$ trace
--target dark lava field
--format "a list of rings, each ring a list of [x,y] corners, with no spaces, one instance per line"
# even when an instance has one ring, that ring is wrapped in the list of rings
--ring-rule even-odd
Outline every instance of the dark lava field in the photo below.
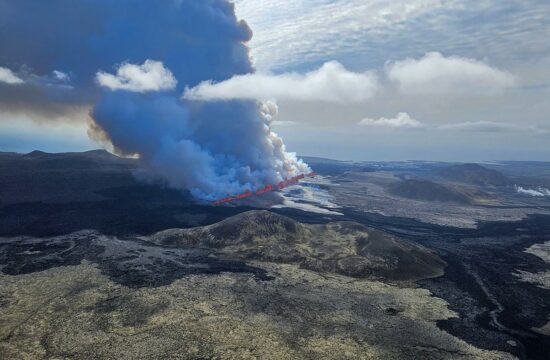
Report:
[[[146,348],[154,345],[168,356],[183,358],[282,358],[474,358],[484,359],[513,358],[543,360],[550,354],[550,288],[527,277],[550,272],[549,260],[528,249],[550,242],[550,198],[523,197],[514,191],[514,186],[549,186],[550,163],[513,163],[482,167],[437,163],[352,163],[312,158],[306,159],[323,181],[300,184],[289,195],[295,204],[313,206],[319,211],[308,211],[275,198],[266,198],[264,203],[240,203],[224,206],[195,203],[189,196],[150,179],[134,160],[117,158],[101,150],[84,153],[51,154],[36,152],[28,154],[0,153],[0,309],[0,358],[113,358],[115,349],[128,357],[155,358]],[[295,195],[305,191],[330,196],[331,205]],[[133,348],[125,341],[130,336],[137,336],[144,346]],[[83,327],[79,319],[88,319],[89,327]],[[226,335],[206,336],[215,330]]]

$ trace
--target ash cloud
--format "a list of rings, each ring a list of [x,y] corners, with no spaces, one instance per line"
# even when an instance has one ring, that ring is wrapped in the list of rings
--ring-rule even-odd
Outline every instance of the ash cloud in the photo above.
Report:
[[[109,141],[118,152],[124,154],[138,154],[141,160],[172,187],[189,190],[196,198],[213,199],[249,189],[253,190],[309,170],[308,166],[286,151],[282,139],[270,130],[276,110],[275,104],[249,101],[204,102],[179,99],[185,88],[191,88],[206,80],[223,81],[235,76],[253,72],[245,43],[251,38],[251,32],[245,22],[236,19],[232,3],[220,0],[133,0],[84,0],[18,1],[0,0],[0,22],[3,26],[0,38],[4,48],[0,56],[0,66],[17,76],[24,70],[31,82],[22,77],[23,84],[0,83],[0,93],[11,94],[10,101],[0,101],[0,111],[33,111],[48,117],[55,113],[88,106],[94,122],[89,130],[94,137]]]

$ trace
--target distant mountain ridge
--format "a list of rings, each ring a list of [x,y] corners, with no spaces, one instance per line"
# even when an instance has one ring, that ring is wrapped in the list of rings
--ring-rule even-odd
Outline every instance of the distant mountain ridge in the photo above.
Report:
[[[104,150],[95,150],[83,152],[51,153],[36,150],[26,154],[14,153],[0,153],[0,203],[4,204],[31,201],[68,201],[103,198],[97,192],[106,188],[137,184],[131,172],[138,168],[138,162],[133,159],[121,158]]]

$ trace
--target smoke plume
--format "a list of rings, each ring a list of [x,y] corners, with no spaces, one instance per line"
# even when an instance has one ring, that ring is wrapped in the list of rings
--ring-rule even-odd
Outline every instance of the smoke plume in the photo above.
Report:
[[[275,104],[250,101],[205,102],[179,99],[185,88],[191,88],[206,80],[220,82],[235,76],[253,72],[246,45],[252,34],[246,23],[236,19],[233,5],[224,0],[83,0],[19,1],[0,0],[1,44],[0,65],[4,73],[19,79],[18,83],[0,82],[0,93],[10,93],[13,99],[9,104],[0,102],[0,112],[15,102],[20,108],[47,113],[49,108],[90,106],[93,119],[91,130],[96,138],[108,139],[120,154],[137,154],[143,163],[172,187],[189,190],[196,198],[213,199],[248,190],[254,190],[309,170],[307,166],[293,155],[286,152],[282,139],[271,131],[271,123],[276,112]]]

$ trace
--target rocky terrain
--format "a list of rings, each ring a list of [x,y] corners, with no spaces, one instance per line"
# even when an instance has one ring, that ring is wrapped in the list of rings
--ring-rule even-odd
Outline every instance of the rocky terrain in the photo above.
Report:
[[[422,246],[411,243],[379,230],[369,229],[360,224],[352,222],[335,222],[314,225],[302,224],[289,218],[266,211],[249,211],[208,226],[189,229],[177,229],[167,230],[142,239],[151,240],[158,244],[178,248],[194,248],[198,247],[216,250],[225,256],[234,259],[267,261],[281,263],[296,264],[303,268],[321,272],[332,272],[359,278],[379,278],[389,280],[412,281],[442,275],[445,264],[437,255]]]
[[[535,273],[527,272],[529,271],[518,270],[518,276],[523,280],[527,282],[532,283],[543,288],[550,290],[550,271],[547,271]],[[540,244],[536,244],[531,246],[525,250],[526,253],[534,255],[541,259],[548,264],[550,264],[550,241]]]
[[[527,163],[482,164],[484,168],[430,162],[356,163],[311,158],[307,160],[320,176],[266,197],[218,207],[195,202],[186,194],[165,187],[132,159],[120,159],[102,151],[53,155],[35,151],[29,154],[0,153],[0,358],[15,359],[209,358],[330,359],[546,359],[549,349],[550,291],[545,283],[548,272],[547,243],[550,239],[550,199],[517,192],[514,185],[535,189],[550,184],[550,165]],[[457,166],[462,173],[474,171],[477,175],[444,177],[436,170]],[[484,169],[494,170],[506,177],[507,185],[498,184],[497,175]]]
[[[458,316],[443,301],[430,295],[427,290],[403,287],[327,273],[312,272],[293,265],[276,264],[261,262],[261,266],[273,276],[273,280],[267,281],[236,273],[188,275],[166,286],[134,289],[113,282],[95,266],[85,261],[78,265],[58,267],[31,274],[16,276],[0,275],[0,354],[2,358],[97,359],[131,358],[150,359],[166,358],[183,359],[215,358],[224,359],[290,359],[448,359],[452,358],[475,359],[512,359],[509,354],[478,349],[437,328],[436,321]]]
[[[429,173],[416,171],[408,173],[400,171],[384,171],[368,172],[354,171],[330,177],[331,185],[326,185],[328,191],[334,198],[334,202],[342,206],[358,209],[364,212],[381,214],[387,216],[414,218],[426,222],[441,225],[470,228],[476,227],[476,222],[497,220],[504,221],[515,221],[520,220],[533,213],[550,214],[550,203],[544,199],[535,199],[531,197],[519,196],[513,187],[505,187],[483,186],[452,182],[442,182],[428,176]]]
[[[185,229],[172,229],[145,236],[117,238],[89,230],[47,238],[23,236],[0,239],[0,304],[3,310],[0,316],[0,353],[3,358],[158,358],[159,354],[173,358],[246,358],[377,359],[410,358],[445,359],[451,357],[486,359],[512,357],[506,354],[480,350],[438,329],[434,322],[456,316],[442,300],[432,297],[428,291],[416,288],[410,281],[442,275],[445,263],[432,251],[389,234],[350,221],[313,225],[300,223],[287,217],[264,211],[249,211],[208,226]]]

